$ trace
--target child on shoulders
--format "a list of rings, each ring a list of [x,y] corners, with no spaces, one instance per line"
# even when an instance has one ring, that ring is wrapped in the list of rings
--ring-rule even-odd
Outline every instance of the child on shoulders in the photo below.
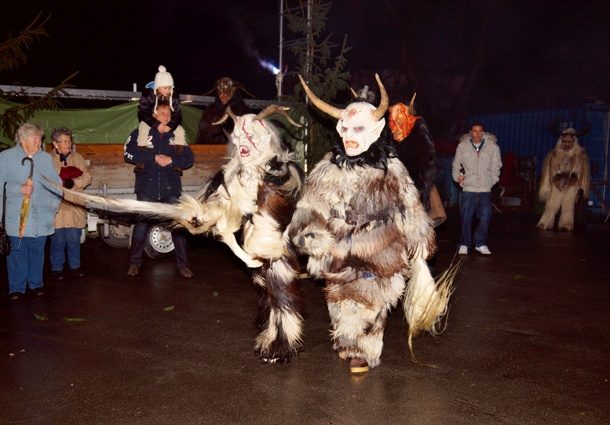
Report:
[[[180,104],[180,98],[178,93],[174,92],[174,82],[172,76],[162,64],[158,69],[152,88],[148,86],[143,90],[138,107],[138,117],[139,123],[137,145],[143,147],[151,147],[152,145],[150,141],[151,137],[149,134],[151,128],[156,128],[160,133],[173,132],[174,136],[173,144],[178,145],[187,145],[186,141],[184,128],[180,125],[182,121],[182,114]],[[166,125],[161,123],[152,116],[156,113],[157,106],[160,100],[165,100],[169,102],[171,113],[171,121]]]

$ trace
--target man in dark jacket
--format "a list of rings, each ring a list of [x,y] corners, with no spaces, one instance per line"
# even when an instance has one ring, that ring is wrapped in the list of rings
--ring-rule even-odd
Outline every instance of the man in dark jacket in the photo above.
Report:
[[[146,147],[138,146],[137,142],[138,130],[134,131],[126,143],[124,155],[126,161],[137,165],[134,170],[136,174],[135,192],[138,200],[168,203],[177,203],[182,191],[181,176],[183,170],[192,166],[194,162],[194,154],[188,145],[176,145],[174,141],[174,134],[170,131],[163,132],[157,128],[151,128],[150,133],[151,137],[150,144]],[[130,265],[127,274],[131,276],[138,275],[142,260],[149,223],[141,221],[134,225],[132,239]],[[193,274],[188,265],[186,249],[186,238],[182,230],[172,230],[172,237],[174,244],[178,270],[183,277],[192,278]],[[158,103],[154,118],[166,126],[172,117],[169,103],[163,101]]]

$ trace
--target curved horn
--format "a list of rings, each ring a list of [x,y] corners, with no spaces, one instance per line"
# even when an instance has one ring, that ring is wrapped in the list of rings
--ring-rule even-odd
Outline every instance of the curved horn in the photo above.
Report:
[[[411,115],[415,115],[416,112],[414,107],[414,103],[416,96],[417,93],[415,91],[414,95],[413,95],[409,105],[409,112]]]
[[[207,96],[215,92],[216,91],[216,87],[213,88],[203,94],[203,96]]]
[[[239,89],[248,95],[252,98],[256,99],[256,96],[251,93],[250,93],[240,82],[238,86],[239,88]]]
[[[287,111],[291,109],[287,107],[283,107],[276,105],[270,105],[256,115],[254,119],[257,120],[262,120],[269,116],[273,114],[279,113],[279,114],[284,116],[291,124],[297,127],[302,127],[302,125],[296,122],[289,116]]]
[[[325,102],[316,96],[310,89],[300,74],[299,78],[304,89],[308,97],[315,106],[322,111],[333,117],[337,119],[339,118],[342,111],[342,109],[333,106]]]
[[[212,123],[212,125],[219,125],[224,123],[229,117],[228,113],[225,113],[220,119]]]
[[[226,108],[225,113],[222,118],[211,124],[214,125],[219,125],[225,122],[229,116],[235,122],[237,121],[238,117],[234,114],[229,105],[229,107]]]
[[[380,91],[381,98],[379,106],[372,112],[374,117],[379,120],[383,117],[387,110],[389,105],[389,100],[388,95],[382,83],[378,74],[376,73],[375,75]]]

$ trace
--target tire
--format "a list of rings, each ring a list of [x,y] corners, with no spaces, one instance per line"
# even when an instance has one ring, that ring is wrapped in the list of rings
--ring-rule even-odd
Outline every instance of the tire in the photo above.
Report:
[[[170,254],[175,249],[170,230],[160,225],[153,225],[149,230],[147,234],[144,252],[149,258],[154,259]]]
[[[131,225],[125,225],[121,224],[111,223],[108,229],[108,237],[103,237],[103,225],[98,225],[98,232],[104,242],[111,247],[116,248],[129,248],[130,242],[132,227]]]

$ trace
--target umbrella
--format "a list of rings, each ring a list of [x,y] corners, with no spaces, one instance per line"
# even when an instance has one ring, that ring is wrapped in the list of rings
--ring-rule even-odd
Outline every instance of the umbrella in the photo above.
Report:
[[[19,235],[20,240],[24,235],[30,208],[30,194],[24,195],[21,207],[20,216]],[[26,160],[30,161],[30,173],[28,178],[25,184],[32,185],[33,166],[34,166],[32,159],[28,157],[24,157],[21,162],[23,166]]]

